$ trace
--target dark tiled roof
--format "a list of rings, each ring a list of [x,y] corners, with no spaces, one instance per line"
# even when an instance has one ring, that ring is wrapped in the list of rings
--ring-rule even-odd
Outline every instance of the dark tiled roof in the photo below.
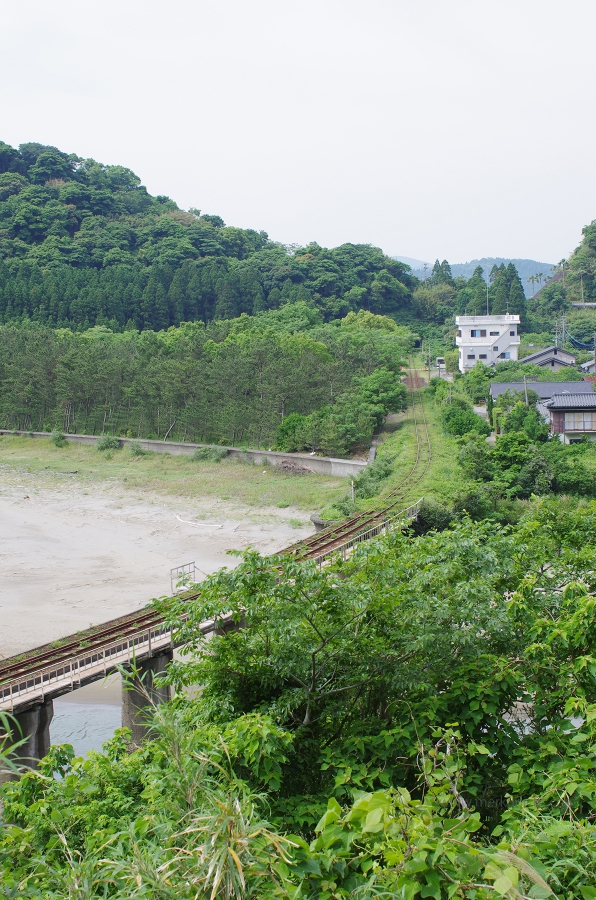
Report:
[[[558,348],[557,349],[554,345],[543,349],[521,359],[520,362],[525,363],[529,363],[546,355],[547,357],[551,355],[563,364],[575,364],[568,362],[568,359],[575,361],[575,356],[568,351]]]
[[[592,393],[592,385],[588,382],[584,381],[574,382],[541,382],[527,381],[528,390],[534,391],[538,395],[541,400],[546,400],[557,394],[569,393],[570,394],[587,394]],[[508,390],[524,393],[524,382],[518,382],[517,383],[505,382],[500,383],[493,381],[490,386],[490,393],[493,399],[495,399]]]
[[[585,393],[567,394],[555,394],[545,405],[550,409],[579,409],[596,408],[596,393],[592,392],[589,394]]]

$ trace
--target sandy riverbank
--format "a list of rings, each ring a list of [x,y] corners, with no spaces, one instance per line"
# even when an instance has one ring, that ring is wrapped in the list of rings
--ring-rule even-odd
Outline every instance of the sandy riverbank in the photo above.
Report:
[[[303,511],[268,507],[259,511],[212,498],[187,500],[156,495],[153,499],[124,490],[118,484],[105,486],[44,480],[40,474],[5,472],[0,474],[0,656],[6,657],[143,607],[151,597],[170,593],[170,567],[193,561],[205,575],[224,565],[233,566],[237,561],[225,551],[253,546],[263,553],[270,554],[314,531]],[[291,527],[287,517],[298,514],[303,524],[300,528]],[[198,523],[219,527],[202,527]]]

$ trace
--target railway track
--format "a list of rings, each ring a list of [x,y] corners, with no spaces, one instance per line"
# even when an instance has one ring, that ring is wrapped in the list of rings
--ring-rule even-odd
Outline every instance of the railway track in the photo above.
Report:
[[[27,653],[0,661],[0,686],[4,681],[16,679],[36,669],[44,668],[51,665],[59,666],[76,657],[91,656],[108,642],[126,641],[144,629],[160,627],[164,617],[155,610],[146,610],[108,622],[94,630],[63,641],[45,645]],[[187,598],[193,599],[197,597],[196,593]]]
[[[378,533],[396,515],[406,496],[424,477],[429,468],[432,456],[430,437],[420,390],[424,382],[415,370],[409,369],[407,378],[416,437],[416,452],[414,461],[403,480],[384,498],[385,502],[382,508],[358,514],[282,551],[283,556],[293,554],[300,559],[321,561],[339,550]],[[158,636],[163,630],[164,616],[156,610],[145,609],[108,622],[96,628],[51,644],[44,645],[27,653],[0,661],[0,703],[2,698],[2,685],[38,677],[35,673],[70,669],[71,674],[74,659],[92,662],[109,646],[134,646],[140,634]],[[197,599],[198,592],[185,594],[187,600]]]
[[[424,477],[430,465],[432,457],[431,441],[423,403],[420,394],[420,389],[425,383],[416,370],[411,367],[408,371],[407,380],[412,408],[416,443],[416,452],[414,462],[404,478],[384,499],[384,504],[382,508],[361,513],[344,520],[340,524],[330,526],[317,534],[293,545],[282,551],[282,555],[294,554],[301,559],[316,558],[323,554],[327,556],[335,549],[339,549],[346,541],[372,529],[391,514],[396,507],[403,503],[405,497]]]

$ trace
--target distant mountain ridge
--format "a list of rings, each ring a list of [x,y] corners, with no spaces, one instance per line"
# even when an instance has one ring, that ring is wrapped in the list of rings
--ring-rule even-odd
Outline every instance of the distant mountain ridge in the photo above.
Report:
[[[468,279],[472,276],[474,271],[479,265],[483,268],[485,280],[487,278],[493,266],[503,264],[507,265],[511,262],[515,265],[523,285],[526,297],[530,296],[540,287],[528,282],[528,278],[541,273],[545,278],[542,284],[551,274],[555,265],[530,259],[510,258],[496,257],[498,258],[488,258],[476,259],[460,264],[451,264],[452,273],[454,277],[463,277]],[[425,277],[424,261],[398,256],[394,256],[396,260],[411,266],[413,274],[422,281]],[[432,270],[433,262],[427,262],[426,278]]]

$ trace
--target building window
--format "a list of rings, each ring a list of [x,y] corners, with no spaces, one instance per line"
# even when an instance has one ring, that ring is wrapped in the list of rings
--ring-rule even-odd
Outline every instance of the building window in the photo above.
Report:
[[[468,360],[474,360],[475,358],[475,354],[468,354],[467,357]]]
[[[500,332],[496,331],[491,331],[490,334],[490,336],[499,336]]]
[[[461,337],[462,335],[462,334],[461,330],[457,330],[457,337]]]
[[[498,346],[494,346],[493,350],[495,351],[493,352],[498,352],[499,350]]]
[[[499,356],[499,358],[504,359],[510,359],[510,353],[508,352],[502,352]]]
[[[566,431],[596,431],[596,413],[588,411],[575,412],[565,413],[565,424],[564,426]]]
[[[510,331],[510,336],[516,336],[516,332],[514,331]]]
[[[480,354],[479,357],[479,359],[487,359],[487,354]]]
[[[552,368],[553,366],[554,368],[555,363],[554,359],[553,361],[552,359],[550,364]]]
[[[486,337],[486,330],[484,329],[472,329],[471,332],[471,337],[474,338],[482,337]]]

